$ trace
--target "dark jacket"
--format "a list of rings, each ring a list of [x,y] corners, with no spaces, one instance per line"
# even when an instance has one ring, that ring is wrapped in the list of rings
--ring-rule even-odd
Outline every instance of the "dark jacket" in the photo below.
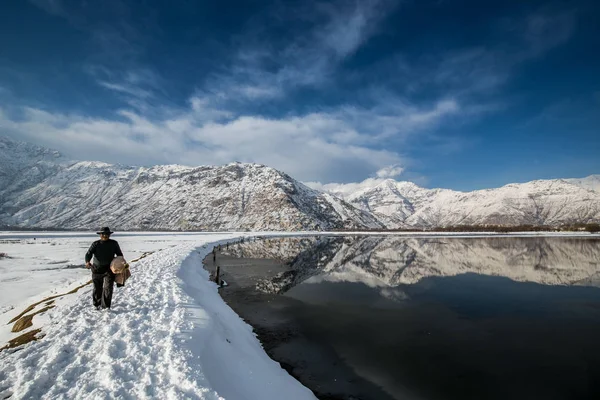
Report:
[[[98,240],[92,243],[85,256],[86,263],[92,260],[94,256],[94,260],[92,268],[92,272],[96,274],[102,274],[108,272],[110,269],[110,265],[115,256],[124,256],[117,241],[111,239],[105,240],[107,241]]]

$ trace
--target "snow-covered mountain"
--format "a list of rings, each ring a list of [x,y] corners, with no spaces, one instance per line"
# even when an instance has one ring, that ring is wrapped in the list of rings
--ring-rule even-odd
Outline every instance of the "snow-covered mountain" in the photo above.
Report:
[[[502,225],[556,225],[578,222],[600,222],[600,176],[591,176],[585,179],[543,180],[508,185],[495,189],[461,192],[444,189],[424,189],[412,183],[392,180],[370,180],[365,184],[351,186],[359,189],[324,192],[312,189],[281,172],[263,165],[234,163],[223,166],[186,167],[177,165],[147,167],[132,167],[87,161],[79,162],[73,161],[52,150],[0,137],[0,225],[43,228],[92,229],[107,225],[117,229],[190,230],[271,230],[395,228],[493,224]]]
[[[371,186],[362,185],[360,190],[349,193],[342,188],[331,193],[340,196],[352,204],[371,213],[389,228],[450,226],[459,225],[519,225],[523,224],[540,225],[556,225],[580,222],[587,223],[600,221],[600,176],[594,175],[583,179],[570,179],[540,180],[519,184],[511,184],[495,189],[480,190],[469,192],[462,192],[444,189],[425,189],[409,182],[399,182],[391,179],[383,180],[373,180]]]
[[[381,224],[372,216],[331,195],[311,189],[283,173],[263,165],[234,163],[223,166],[205,166],[194,168],[175,165],[156,166],[151,168],[122,166],[96,162],[70,162],[57,153],[47,152],[38,147],[25,145],[1,138],[3,178],[0,188],[0,224],[28,227],[58,227],[72,229],[95,229],[105,225],[119,229],[224,230],[276,230],[382,228]]]
[[[568,182],[580,187],[598,192],[600,192],[600,175],[592,175],[585,178],[577,179],[578,178],[568,179],[563,180]]]
[[[68,165],[68,160],[57,151],[51,150],[45,148],[22,142],[15,142],[0,136],[0,204],[4,204],[7,198],[12,194],[16,194],[31,186],[39,183],[48,177],[56,174],[64,165]]]

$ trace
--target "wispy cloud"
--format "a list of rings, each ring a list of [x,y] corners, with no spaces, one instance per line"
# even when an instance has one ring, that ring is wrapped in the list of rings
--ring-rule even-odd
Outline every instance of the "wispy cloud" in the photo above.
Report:
[[[531,13],[501,20],[491,24],[490,33],[496,40],[490,40],[484,45],[452,48],[410,59],[397,55],[386,60],[380,65],[378,73],[391,75],[390,84],[407,94],[417,94],[424,91],[444,92],[447,97],[460,98],[464,103],[473,98],[491,97],[511,80],[517,68],[523,64],[541,57],[551,50],[564,44],[571,38],[576,28],[577,10],[551,9],[543,8]]]
[[[172,78],[164,76],[139,61],[149,40],[144,32],[130,23],[131,9],[125,3],[115,2],[107,14],[111,22],[87,23],[90,8],[69,8],[58,0],[34,0],[39,6],[87,31],[102,51],[87,63],[88,73],[97,83],[124,101],[125,106],[112,118],[95,118],[80,114],[56,113],[37,108],[4,109],[0,117],[0,126],[13,135],[31,139],[65,151],[79,158],[90,148],[105,161],[139,164],[174,163],[193,165],[226,163],[234,160],[264,163],[283,170],[302,180],[338,181],[359,180],[365,176],[392,177],[410,166],[410,160],[398,151],[388,150],[390,144],[403,145],[420,136],[435,137],[443,124],[470,121],[503,105],[489,95],[510,80],[516,66],[565,43],[571,37],[575,24],[574,12],[561,13],[544,10],[505,23],[502,28],[511,35],[511,39],[493,45],[453,49],[408,60],[400,53],[389,55],[381,72],[369,73],[389,77],[384,85],[374,83],[360,71],[356,72],[365,84],[354,94],[333,105],[308,107],[309,111],[283,110],[275,117],[262,112],[261,105],[273,105],[292,96],[301,89],[324,92],[343,84],[339,78],[341,67],[379,32],[387,17],[401,2],[390,0],[310,2],[293,9],[287,6],[270,11],[269,18],[255,18],[228,49],[232,56],[225,60],[215,60],[219,70],[190,83],[190,92],[179,103],[187,102],[187,106],[175,106],[166,100],[165,89]],[[287,28],[287,24],[299,24],[289,28],[293,35],[277,40],[271,28]],[[461,140],[440,138],[453,146],[461,146]],[[425,92],[430,94],[417,102],[414,98]]]
[[[310,181],[302,183],[312,188],[321,191],[333,194],[343,199],[347,199],[351,196],[363,190],[372,188],[385,182],[388,178],[368,178],[359,182],[345,183],[325,183]]]
[[[283,25],[292,20],[307,19],[312,23],[307,31],[301,31],[289,41],[273,42],[271,33],[262,20],[249,25],[248,30],[242,38],[231,62],[223,67],[223,71],[210,77],[207,81],[207,93],[217,93],[221,96],[237,99],[241,96],[250,100],[279,98],[284,95],[287,91],[302,87],[322,87],[331,82],[336,67],[378,32],[378,26],[398,3],[398,1],[370,0],[368,1],[339,1],[325,5],[320,3],[310,2],[301,9],[290,7],[270,11],[278,16],[272,19]]]
[[[396,164],[397,165],[393,165],[387,166],[383,168],[376,172],[376,176],[379,178],[385,179],[390,178],[394,178],[400,175],[401,175],[404,170],[405,169],[401,166]]]
[[[345,199],[352,195],[365,189],[370,189],[385,182],[389,179],[394,179],[402,175],[405,169],[401,164],[394,164],[388,165],[375,172],[374,177],[370,177],[359,182],[345,183],[333,183],[333,182],[324,184],[318,181],[310,181],[304,182],[306,185],[314,189],[330,193]]]
[[[133,64],[116,69],[102,62],[88,67],[88,73],[103,87],[123,98],[128,106],[111,118],[92,118],[85,115],[49,112],[39,108],[26,108],[16,113],[3,110],[0,126],[13,135],[29,138],[67,152],[79,158],[90,148],[104,161],[138,164],[171,163],[193,165],[226,163],[234,160],[263,163],[281,169],[302,180],[343,181],[358,179],[390,165],[410,164],[405,155],[387,149],[386,140],[406,141],[415,135],[428,134],[449,118],[468,113],[470,106],[450,97],[430,100],[427,104],[415,105],[407,98],[391,92],[377,91],[371,105],[358,106],[347,103],[302,113],[292,112],[283,117],[274,118],[246,111],[239,105],[282,98],[298,87],[324,88],[335,82],[335,69],[377,33],[383,20],[398,5],[397,1],[341,1],[327,4],[317,3],[309,10],[279,10],[278,22],[285,25],[290,17],[307,19],[309,29],[300,31],[289,40],[262,45],[261,30],[249,25],[250,33],[237,45],[232,62],[224,66],[219,74],[208,76],[189,99],[187,108],[161,105],[162,87],[167,84],[154,70]],[[49,10],[72,19],[76,23],[84,19],[79,11],[67,10],[58,3],[45,3]],[[131,33],[125,21],[106,31],[107,39],[115,34],[126,39]],[[94,35],[104,34],[100,28]]]
[[[96,80],[97,84],[119,95],[130,106],[139,111],[149,111],[148,102],[156,99],[164,94],[164,80],[158,74],[147,68],[142,68],[119,70],[115,70],[97,65],[87,67],[87,72]]]
[[[524,59],[528,59],[539,55],[568,41],[574,31],[576,18],[574,10],[567,10],[554,11],[544,9],[528,16],[524,19],[516,22],[516,30],[522,34],[525,39],[528,46],[520,56]]]
[[[0,114],[0,128],[12,136],[37,142],[66,152],[80,159],[98,158],[103,161],[136,164],[174,163],[188,165],[221,164],[236,160],[246,162],[259,162],[281,169],[300,179],[348,179],[348,171],[354,170],[358,177],[363,170],[376,170],[386,165],[402,162],[402,157],[395,152],[369,147],[353,142],[337,140],[336,133],[351,129],[331,114],[312,114],[276,120],[253,116],[242,116],[224,120],[218,118],[228,117],[208,108],[204,108],[199,100],[192,100],[190,108],[177,113],[166,110],[161,118],[151,120],[133,111],[119,111],[119,119],[110,120],[86,117],[74,114],[51,113],[40,109],[28,108],[13,113],[3,110]]]
[[[377,32],[379,24],[399,3],[395,1],[377,0],[357,1],[339,3],[334,7],[330,7],[321,6],[325,13],[329,17],[329,21],[321,30],[317,30],[314,34],[323,50],[328,50],[332,51],[338,59],[343,59],[351,55],[364,43],[373,35]]]
[[[378,32],[379,24],[399,2],[385,0],[327,3],[312,2],[293,10],[288,7],[271,10],[272,21],[285,25],[299,19],[308,22],[288,40],[273,41],[263,20],[251,23],[233,51],[234,57],[223,65],[220,72],[208,76],[204,82],[200,82],[185,109],[150,104],[160,104],[162,78],[147,68],[127,64],[115,70],[109,63],[98,62],[87,69],[89,74],[103,87],[123,98],[128,106],[111,119],[90,118],[80,115],[50,113],[41,109],[26,108],[19,117],[4,112],[1,123],[3,127],[13,133],[37,139],[76,155],[91,145],[100,150],[104,160],[139,163],[179,163],[193,165],[228,162],[234,160],[260,162],[280,168],[302,179],[349,179],[349,171],[357,176],[403,160],[403,155],[384,149],[381,140],[392,135],[409,135],[432,126],[460,107],[452,100],[436,102],[430,106],[414,106],[404,100],[394,99],[381,106],[355,107],[344,104],[317,111],[302,113],[294,112],[285,117],[275,118],[240,111],[240,105],[281,98],[298,87],[322,88],[333,82],[335,69]],[[127,41],[138,34],[123,18],[117,18],[117,24],[106,29],[90,28],[94,40],[102,46],[114,45],[129,48]],[[73,24],[83,25],[87,14],[79,9],[69,9],[59,2],[38,0],[48,11],[66,18]]]
[[[152,93],[148,90],[142,89],[137,86],[124,83],[118,84],[120,83],[113,83],[105,81],[97,81],[100,85],[108,89],[134,97],[134,98],[145,99],[152,97]]]

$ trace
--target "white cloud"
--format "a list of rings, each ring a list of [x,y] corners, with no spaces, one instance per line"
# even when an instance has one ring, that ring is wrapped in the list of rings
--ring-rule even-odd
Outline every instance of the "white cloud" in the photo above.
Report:
[[[86,72],[95,79],[99,85],[116,93],[130,106],[138,110],[148,110],[147,102],[151,100],[155,100],[160,94],[164,94],[162,87],[164,83],[162,78],[156,73],[147,68],[126,69],[117,71],[98,65],[86,66]]]
[[[145,99],[152,97],[152,93],[148,90],[146,90],[134,85],[121,84],[108,82],[104,81],[98,81],[98,84],[108,89],[128,95],[134,97],[134,98]]]
[[[404,170],[405,169],[401,166],[396,164],[397,165],[393,165],[387,166],[377,171],[376,174],[377,177],[383,179],[394,178],[400,175],[401,175]]]
[[[328,183],[324,184],[318,181],[308,181],[303,183],[312,188],[321,191],[331,193],[339,197],[346,199],[351,195],[365,189],[370,189],[384,182],[389,179],[393,179],[404,173],[404,168],[399,164],[392,164],[384,167],[375,172],[375,177],[366,179],[359,182],[347,183]]]
[[[59,121],[48,122],[42,111],[28,114],[29,118],[23,121],[6,120],[11,129],[33,137],[35,133],[25,132],[25,128],[51,132],[59,138],[69,137],[69,152],[79,154],[78,143],[84,148],[88,141],[101,148],[98,135],[111,144],[119,144],[117,152],[111,146],[102,160],[145,164],[171,162],[194,165],[229,162],[235,160],[260,162],[280,168],[301,179],[350,179],[354,176],[363,177],[387,165],[403,161],[402,155],[384,148],[383,141],[390,138],[402,141],[436,127],[448,117],[463,112],[463,107],[454,99],[442,99],[419,107],[393,94],[378,100],[374,106],[356,107],[345,105],[273,119],[238,111],[252,109],[256,102],[284,98],[292,88],[307,86],[322,89],[324,85],[335,82],[335,69],[345,58],[349,57],[378,32],[381,23],[399,2],[395,0],[370,0],[303,4],[299,10],[280,9],[280,22],[286,29],[290,18],[305,19],[308,23],[288,41],[273,42],[269,25],[273,20],[258,18],[255,26],[249,25],[233,52],[238,55],[217,74],[209,76],[189,99],[189,108],[176,109],[161,106],[161,87],[167,82],[147,68],[129,64],[117,69],[99,63],[87,68],[90,75],[102,86],[114,92],[128,104],[128,109],[120,112],[116,118],[101,119],[87,118],[80,115],[54,115]],[[140,36],[123,20],[118,29],[109,29],[99,42],[108,44],[111,35],[116,35],[117,43],[131,35]],[[69,12],[84,22],[86,14],[82,12]],[[42,129],[42,118],[49,126]],[[98,132],[106,127],[108,132]]]
[[[344,107],[335,112],[339,120],[345,121],[356,130],[370,134],[363,139],[371,141],[379,141],[392,138],[405,141],[416,134],[431,131],[446,119],[453,116],[471,112],[471,106],[465,109],[454,99],[446,99],[435,102],[431,105],[418,107],[398,97],[391,96],[383,99],[378,105],[371,109],[352,107]]]
[[[77,114],[53,113],[36,108],[23,108],[20,114],[0,113],[0,127],[12,134],[65,151],[83,159],[96,157],[104,161],[137,164],[174,163],[192,165],[228,163],[234,160],[263,163],[280,169],[301,180],[345,181],[371,175],[381,179],[399,175],[407,164],[406,158],[389,147],[390,140],[396,147],[420,135],[435,135],[436,130],[449,120],[464,120],[491,109],[489,103],[476,97],[504,83],[515,65],[567,40],[572,31],[573,19],[543,12],[521,21],[518,30],[524,44],[507,52],[504,48],[474,48],[429,55],[411,65],[398,54],[393,58],[402,64],[397,71],[387,71],[390,78],[409,83],[414,91],[434,88],[439,97],[418,105],[410,100],[410,90],[401,94],[393,89],[363,88],[356,96],[364,105],[359,107],[353,98],[346,98],[346,103],[303,113],[292,112],[285,117],[269,118],[252,112],[258,102],[269,101],[274,105],[299,86],[327,90],[327,85],[339,84],[335,69],[380,31],[380,24],[399,1],[372,0],[328,3],[311,3],[309,15],[299,15],[294,11],[279,20],[283,26],[291,17],[310,20],[310,28],[285,41],[264,40],[261,32],[267,32],[266,39],[273,39],[264,19],[257,20],[258,28],[236,42],[239,46],[232,51],[236,56],[222,67],[220,73],[209,75],[189,98],[184,109],[160,105],[167,97],[163,91],[167,82],[155,72],[134,62],[141,49],[123,44],[124,52],[116,55],[129,61],[107,67],[101,62],[89,69],[91,76],[102,86],[116,93],[129,106],[110,118],[93,118]],[[124,21],[117,29],[102,30],[103,26],[94,26],[92,31],[102,35],[94,38],[100,43],[113,46],[143,36]],[[64,13],[59,1],[40,1],[49,12]],[[79,15],[74,23],[83,25],[84,17]],[[554,24],[558,32],[548,32]],[[461,141],[448,138],[455,145]]]
[[[331,183],[323,184],[319,182],[310,181],[302,183],[314,189],[333,194],[343,199],[347,199],[349,196],[362,190],[369,189],[374,187],[384,182],[387,179],[377,178],[368,178],[360,182],[352,183]]]
[[[60,150],[78,159],[87,160],[93,159],[102,161],[136,165],[163,164],[203,165],[227,163],[236,160],[244,162],[258,162],[280,169],[299,179],[339,180],[359,177],[366,172],[375,171],[387,165],[402,162],[402,157],[395,152],[363,144],[365,140],[362,133],[354,131],[353,136],[356,140],[338,140],[338,133],[354,129],[333,114],[317,113],[278,119],[269,119],[258,116],[234,116],[208,107],[199,99],[191,99],[189,108],[180,111],[166,110],[163,118],[158,111],[152,120],[132,110],[121,110],[114,119],[91,118],[76,114],[51,113],[37,108],[23,108],[17,113],[0,109],[0,129],[11,136],[30,141]]]
[[[337,4],[337,7],[326,8],[326,13],[329,17],[328,23],[320,30],[313,34],[319,39],[317,43],[321,46],[322,50],[332,50],[336,57],[342,59],[352,54],[376,32],[379,23],[388,15],[392,8],[396,6],[396,1],[371,0],[367,1],[353,1]]]

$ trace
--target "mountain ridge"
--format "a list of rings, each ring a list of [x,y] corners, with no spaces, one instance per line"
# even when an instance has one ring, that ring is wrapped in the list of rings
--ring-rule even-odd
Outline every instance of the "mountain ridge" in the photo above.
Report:
[[[224,166],[187,167],[178,165],[145,167],[134,167],[87,161],[69,161],[54,153],[61,162],[49,165],[34,156],[40,149],[35,147],[23,148],[21,144],[4,139],[3,144],[3,160],[12,161],[9,165],[18,165],[22,174],[29,177],[29,171],[41,171],[30,179],[20,180],[19,190],[14,190],[8,181],[6,186],[0,188],[0,223],[13,226],[56,227],[78,229],[94,229],[102,225],[108,225],[117,229],[186,230],[294,230],[383,228],[381,224],[370,215],[333,196],[313,190],[283,173],[261,164],[230,163]]]
[[[496,189],[485,189],[469,192],[461,192],[448,189],[425,189],[411,182],[371,179],[355,186],[356,190],[334,191],[318,191],[273,168],[261,164],[236,162],[220,166],[189,167],[175,164],[146,167],[115,165],[97,161],[74,161],[53,150],[0,137],[0,225],[22,227],[92,229],[105,225],[124,230],[302,230],[427,228],[460,225],[557,225],[578,222],[600,222],[600,175],[578,178],[539,180],[518,184],[508,184]]]
[[[511,183],[495,189],[484,189],[466,192],[438,188],[434,189],[426,189],[409,182],[399,182],[392,179],[378,180],[373,179],[364,181],[372,185],[359,184],[359,190],[349,191],[341,185],[339,189],[332,189],[331,193],[338,195],[357,207],[370,212],[389,228],[426,228],[462,225],[556,225],[576,223],[591,223],[600,221],[600,191],[595,190],[600,175],[591,175],[586,178],[572,179],[536,180],[524,183]]]

